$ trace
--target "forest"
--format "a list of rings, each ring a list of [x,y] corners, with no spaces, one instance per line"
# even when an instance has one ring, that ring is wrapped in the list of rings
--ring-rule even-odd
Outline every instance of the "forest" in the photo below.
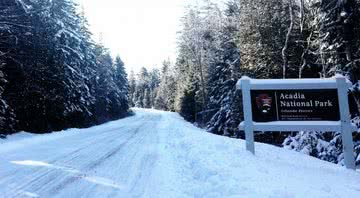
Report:
[[[180,113],[186,120],[214,134],[237,138],[244,138],[243,132],[238,130],[238,126],[242,119],[242,107],[241,94],[235,87],[236,82],[244,75],[254,78],[328,78],[338,74],[346,76],[354,85],[349,91],[349,97],[352,121],[360,128],[360,0],[229,0],[223,5],[210,0],[204,0],[201,4],[189,6],[181,19],[181,30],[178,34],[178,50],[176,61],[165,59],[161,67],[153,69],[142,68],[136,73],[132,71],[127,75],[124,63],[119,56],[113,58],[110,51],[102,43],[95,42],[91,33],[88,22],[82,9],[73,0],[1,0],[0,5],[0,136],[19,131],[25,131],[39,133],[58,131],[69,128],[84,128],[127,116],[130,112],[129,107],[151,108]],[[256,132],[256,141],[268,143],[294,150],[334,163],[343,164],[341,135],[337,132],[300,131],[292,133],[274,132],[268,133]],[[360,129],[353,135],[358,166],[360,163]]]
[[[40,133],[54,131],[58,131],[68,128],[80,128],[87,127],[123,117],[128,114],[128,83],[124,65],[120,57],[112,58],[109,51],[101,43],[97,43],[92,39],[87,20],[78,5],[72,1],[66,0],[44,0],[40,1],[30,0],[0,0],[0,134],[7,134],[16,131],[24,131]]]
[[[187,120],[211,133],[237,138],[244,138],[244,133],[238,130],[238,126],[242,119],[242,108],[241,93],[234,88],[237,80],[244,75],[254,78],[327,78],[338,74],[346,76],[354,85],[349,91],[350,110],[353,122],[360,128],[360,119],[359,115],[360,103],[360,1],[355,0],[230,0],[223,6],[207,0],[201,5],[189,7],[182,19],[182,29],[178,36],[178,55],[175,63],[165,60],[161,69],[148,70],[143,67],[138,74],[131,72],[129,78],[129,101],[131,106],[147,108],[153,108],[178,112]],[[274,132],[268,133],[256,132],[255,141],[265,142],[301,152],[334,163],[343,164],[342,146],[340,134],[336,132],[330,132],[322,133],[314,131],[293,132],[295,133]],[[357,163],[360,164],[360,132],[353,134]]]

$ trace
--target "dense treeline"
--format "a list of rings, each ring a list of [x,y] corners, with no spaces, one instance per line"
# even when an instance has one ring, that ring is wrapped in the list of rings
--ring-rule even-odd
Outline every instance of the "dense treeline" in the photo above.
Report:
[[[1,0],[0,5],[0,133],[6,133],[23,130],[34,132],[44,132],[60,130],[71,127],[85,127],[104,122],[111,119],[119,118],[126,115],[128,110],[128,83],[124,64],[118,56],[114,62],[107,49],[93,41],[84,15],[72,0],[44,0],[40,1],[24,0]]]
[[[149,107],[178,111],[185,119],[205,128],[212,133],[233,137],[244,137],[237,127],[242,118],[241,93],[236,92],[235,85],[240,76],[246,75],[255,78],[316,78],[331,77],[338,73],[347,77],[354,85],[350,92],[352,118],[359,127],[360,91],[359,85],[360,75],[360,0],[288,0],[284,1],[272,0],[229,0],[224,9],[209,1],[203,1],[203,5],[190,7],[185,14],[182,20],[182,30],[179,36],[177,61],[173,67],[170,79],[162,72],[161,78],[157,78],[156,84],[158,87],[154,93],[151,87],[134,94],[136,106]],[[301,132],[292,137],[285,133],[256,133],[257,141],[267,142],[303,152],[322,159],[336,163],[343,163],[341,139],[338,133]],[[357,164],[360,164],[360,136],[357,132],[354,136],[357,156]],[[144,105],[138,105],[148,100],[155,101],[156,97],[166,97],[166,101],[160,105],[150,102]],[[134,80],[136,87],[149,83]],[[146,72],[143,69],[137,79],[148,79],[143,77]],[[155,93],[164,92],[160,96],[151,94]]]
[[[167,60],[163,62],[161,70],[155,68],[149,71],[144,67],[141,68],[139,72],[135,77],[133,70],[130,74],[129,79],[129,88],[130,86],[129,95],[129,101],[131,106],[143,108],[154,108],[169,111],[175,111],[174,103],[175,101],[175,92],[174,92],[176,84],[172,67],[171,62]]]

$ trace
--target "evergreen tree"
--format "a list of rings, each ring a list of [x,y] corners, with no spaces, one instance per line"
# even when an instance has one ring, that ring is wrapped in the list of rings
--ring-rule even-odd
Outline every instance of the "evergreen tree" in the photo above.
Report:
[[[175,86],[175,81],[173,76],[171,73],[171,65],[170,61],[164,61],[163,64],[160,82],[155,100],[155,108],[164,110],[169,111],[174,111],[175,91],[176,87]]]
[[[190,79],[194,79],[199,80],[199,85],[194,87],[199,90],[194,90],[196,103],[201,105],[196,110],[197,118],[201,118],[199,120],[195,120],[201,125],[205,125],[205,121],[203,115],[209,98],[208,94],[209,72],[209,65],[217,62],[218,58],[217,54],[219,47],[218,33],[220,32],[222,27],[223,15],[220,9],[214,4],[209,1],[207,1],[204,6],[197,8],[197,7],[189,9],[183,19],[183,29],[179,38],[179,54],[176,66],[176,70],[175,78],[177,82],[185,82]],[[175,109],[181,109],[181,100],[187,98],[182,96],[188,91],[187,85],[177,85],[177,92],[175,97],[178,102],[175,101],[174,105]]]
[[[240,109],[240,105],[237,102],[238,94],[235,90],[235,85],[240,75],[240,52],[236,44],[236,35],[239,30],[237,22],[237,13],[239,10],[238,2],[230,2],[227,7],[226,14],[227,20],[219,35],[219,46],[216,55],[218,59],[209,65],[209,88],[208,86],[209,100],[207,107],[206,114],[207,128],[209,132],[229,136],[234,136],[237,131],[237,126],[240,122],[241,117],[237,115]]]
[[[150,101],[151,105],[150,106],[155,108],[155,102],[157,95],[160,90],[159,86],[161,81],[160,76],[160,71],[156,68],[155,68],[151,70],[149,74],[149,87]]]
[[[200,86],[195,87],[200,90],[194,90],[196,94],[200,95],[201,104],[202,107],[197,110],[198,112],[202,111],[205,105],[206,95],[206,89],[205,85],[206,79],[205,72],[206,74],[205,53],[205,31],[204,24],[205,24],[202,20],[200,11],[194,9],[190,9],[185,17],[184,16],[183,23],[184,27],[180,37],[180,43],[179,45],[181,58],[186,60],[186,62],[182,62],[178,67],[189,67],[192,73],[180,73],[177,75],[186,75],[188,79],[191,75],[196,75],[196,78],[200,80]],[[180,90],[179,94],[185,94],[185,90]],[[182,95],[178,96],[182,99]]]
[[[239,14],[240,30],[238,36],[239,41],[238,45],[242,54],[241,59],[241,68],[246,75],[259,78],[278,78],[282,77],[282,67],[283,63],[282,52],[284,45],[289,22],[286,20],[290,18],[287,11],[287,5],[284,1],[270,0],[258,0],[254,1],[250,0],[241,0],[240,3],[240,16]]]
[[[12,108],[18,121],[15,126],[15,130],[23,130],[37,132],[60,130],[70,127],[85,127],[94,124],[96,120],[96,93],[98,89],[98,76],[100,68],[96,53],[97,48],[91,39],[91,35],[87,27],[87,22],[83,14],[78,13],[76,4],[71,0],[63,0],[53,1],[49,0],[37,1],[6,0],[0,2],[0,47],[1,69],[3,76],[6,76],[6,86],[1,85],[1,91],[2,105],[7,113]],[[126,107],[118,109],[116,105],[109,113],[121,115],[127,111]],[[126,93],[119,93],[115,91],[114,94],[124,98]],[[113,73],[113,69],[107,68]],[[105,77],[110,78],[111,74]],[[108,118],[113,117],[108,114]]]
[[[199,82],[198,78],[197,80],[195,76],[196,75],[192,75],[188,80],[183,91],[182,97],[180,100],[180,111],[179,113],[183,116],[185,120],[192,122],[195,122],[197,117],[198,109],[202,107],[201,106],[197,101],[198,101],[196,97],[196,90],[198,90]]]
[[[149,83],[148,85],[149,79],[149,75],[148,70],[144,67],[143,66],[140,70],[140,71],[137,76],[137,81],[135,91],[135,100],[134,102],[136,107],[144,108],[145,106],[144,102],[145,96],[145,90],[149,88]]]
[[[149,108],[153,107],[151,105],[151,100],[150,91],[149,89],[145,89],[144,93],[143,106],[145,108]]]
[[[137,75],[137,78],[135,78],[135,74],[133,72],[130,76],[130,93],[132,96],[133,100],[133,104],[135,107],[146,108],[154,108],[155,106],[155,100],[156,96],[158,93],[159,89],[158,89],[160,82],[160,77],[159,70],[155,68],[149,71],[144,67],[143,66]]]
[[[15,115],[12,109],[3,98],[2,95],[4,91],[7,81],[6,81],[4,73],[1,71],[1,67],[2,63],[0,60],[0,131],[5,134],[7,134],[14,131],[15,123],[16,125]]]
[[[101,46],[97,46],[97,61],[99,66],[97,72],[97,77],[95,89],[95,96],[96,100],[95,107],[96,122],[101,123],[110,119],[115,119],[124,116],[128,108],[127,101],[127,96],[123,94],[122,90],[120,90],[128,85],[124,84],[120,88],[114,78],[115,69],[116,69],[113,65],[113,61],[108,51]]]
[[[129,92],[129,83],[127,78],[127,74],[125,70],[124,63],[118,55],[115,59],[114,68],[115,66],[115,72],[114,79],[116,84],[120,91],[121,101],[122,101],[121,105],[124,110],[125,110],[128,108],[129,104],[129,96],[128,98]]]
[[[354,61],[355,56],[354,44],[356,44],[355,36],[356,32],[355,27],[355,21],[354,17],[357,15],[356,4],[355,0],[336,0],[338,1],[321,0],[320,36],[320,40],[322,44],[321,51],[323,54],[323,61],[322,76],[326,77],[332,75],[336,72],[347,74],[350,74],[352,70],[358,66]]]

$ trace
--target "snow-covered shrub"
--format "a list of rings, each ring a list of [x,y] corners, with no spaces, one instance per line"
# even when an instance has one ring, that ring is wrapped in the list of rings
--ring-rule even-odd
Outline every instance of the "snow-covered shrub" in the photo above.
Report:
[[[324,150],[324,145],[326,148],[327,144],[324,142],[318,140],[322,137],[321,133],[315,132],[305,132],[303,131],[298,133],[293,137],[290,136],[284,140],[283,144],[284,148],[301,152],[308,155],[314,156],[318,156],[318,154],[323,152]]]
[[[290,136],[285,139],[283,143],[284,148],[301,152],[305,154],[313,156],[323,160],[338,164],[344,165],[344,160],[342,144],[341,133],[336,132],[328,133],[323,133],[311,131],[305,132],[299,132],[294,137]],[[360,167],[360,130],[356,131],[358,132],[353,133],[354,147],[354,154],[356,161],[356,165]],[[360,122],[360,117],[358,116],[351,121],[358,126]]]

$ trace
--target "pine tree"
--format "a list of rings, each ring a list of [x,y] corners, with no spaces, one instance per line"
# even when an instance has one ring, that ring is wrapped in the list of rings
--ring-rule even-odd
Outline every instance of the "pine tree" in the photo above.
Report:
[[[16,122],[15,117],[15,115],[12,109],[3,98],[3,93],[7,82],[5,76],[5,75],[1,70],[2,62],[0,58],[0,131],[1,131],[0,135],[3,134],[7,134],[14,131]]]
[[[197,7],[189,9],[183,19],[183,29],[179,38],[179,54],[176,66],[175,78],[177,82],[185,82],[189,79],[199,79],[199,86],[195,86],[198,90],[194,90],[196,103],[201,105],[196,109],[199,119],[197,121],[200,125],[204,125],[203,112],[205,110],[208,99],[208,94],[207,89],[209,81],[208,71],[209,65],[217,61],[218,57],[216,53],[219,46],[218,34],[222,27],[223,15],[220,9],[214,4],[209,1],[207,1],[204,6],[197,8]],[[175,109],[180,109],[182,101],[183,95],[186,91],[186,85],[178,85],[176,89],[177,91],[174,104]]]
[[[152,108],[151,103],[152,103],[151,100],[150,91],[149,89],[145,89],[144,93],[143,106],[145,108]]]
[[[124,84],[120,88],[114,78],[115,69],[112,58],[109,53],[107,49],[103,48],[102,46],[98,46],[96,55],[97,55],[98,66],[97,75],[95,90],[95,99],[96,97],[95,110],[96,120],[99,124],[110,119],[114,119],[122,117],[126,115],[128,107],[127,100],[127,96],[122,94],[124,93],[120,90],[128,85]]]
[[[135,78],[135,74],[132,72],[130,75],[130,94],[132,98],[133,104],[133,106],[141,108],[155,108],[155,100],[159,90],[160,78],[159,70],[155,68],[151,70],[148,71],[145,67],[142,67],[137,75],[137,78]]]
[[[16,40],[15,32],[19,32],[24,23],[19,23],[25,17],[21,17],[21,12],[18,8],[16,2],[12,1],[2,1],[0,4],[0,59],[0,135],[9,133],[14,131],[16,122],[15,117],[13,110],[9,105],[4,95],[5,90],[8,82],[4,67],[6,66],[6,62],[12,59],[16,60],[13,53],[12,53],[14,46],[13,44]],[[12,18],[8,16],[11,14]],[[15,23],[18,19],[19,22]]]
[[[164,60],[162,69],[160,82],[155,100],[155,108],[168,111],[174,111],[175,109],[174,105],[175,97],[175,89],[176,89],[175,85],[175,81],[173,76],[171,73],[171,65],[170,61],[165,61]]]
[[[179,56],[185,56],[182,58],[186,59],[186,63],[185,67],[191,67],[191,69],[194,73],[190,75],[197,75],[201,85],[197,87],[199,90],[194,91],[200,95],[201,104],[202,108],[198,109],[198,112],[202,111],[205,105],[206,97],[206,84],[205,86],[206,78],[205,74],[206,72],[204,57],[205,58],[205,32],[204,24],[201,18],[201,15],[199,11],[192,9],[190,9],[185,17],[184,16],[183,23],[184,28],[180,38],[180,53],[184,53]],[[186,92],[180,91],[179,93],[182,94]]]
[[[144,108],[145,106],[144,102],[145,96],[145,90],[148,89],[149,89],[149,74],[148,70],[144,67],[143,66],[140,70],[140,71],[137,76],[137,82],[136,84],[134,98],[135,98],[134,102],[136,107]]]
[[[151,105],[150,106],[155,108],[156,99],[157,95],[160,90],[159,86],[161,81],[160,76],[160,72],[156,67],[149,72],[149,83],[150,101]]]
[[[241,59],[241,68],[245,74],[251,77],[264,78],[277,78],[282,77],[282,67],[283,63],[282,56],[282,50],[284,46],[285,38],[288,28],[288,22],[283,21],[290,18],[286,10],[287,6],[284,1],[270,0],[258,0],[254,1],[250,0],[240,0],[240,31],[238,37],[239,42],[238,45],[242,54]]]
[[[237,102],[238,94],[235,90],[235,85],[240,75],[240,52],[236,44],[236,35],[239,30],[237,22],[237,14],[239,11],[238,2],[233,2],[228,4],[228,8],[226,11],[227,20],[219,35],[219,46],[216,55],[219,58],[209,66],[209,85],[208,89],[209,97],[209,101],[207,105],[206,115],[207,125],[207,130],[212,133],[230,136],[234,136],[237,131],[237,126],[240,122],[241,117],[237,115],[241,107]]]
[[[321,3],[320,34],[321,44],[322,42],[321,51],[324,55],[323,58],[324,62],[323,67],[322,74],[324,77],[333,75],[336,72],[340,73],[349,74],[353,68],[357,64],[354,64],[354,54],[353,43],[356,43],[355,36],[355,23],[354,17],[356,14],[356,2],[353,0],[340,0],[334,1],[322,0]]]
[[[126,111],[129,105],[129,83],[127,78],[127,74],[125,70],[124,63],[121,59],[119,55],[115,58],[115,62],[114,64],[115,70],[114,79],[116,84],[120,91],[121,101],[122,101],[121,105],[124,111],[125,110]]]
[[[197,114],[199,109],[201,105],[196,101],[198,101],[196,97],[196,90],[198,90],[199,83],[199,79],[196,79],[195,75],[192,75],[188,80],[183,91],[182,97],[180,100],[180,109],[179,113],[183,116],[185,120],[192,122],[196,121]]]
[[[67,127],[72,126],[81,127],[81,124],[77,126],[77,123],[89,122],[91,114],[91,104],[94,100],[86,83],[87,79],[86,74],[83,68],[87,66],[83,64],[84,59],[83,50],[81,47],[84,43],[87,35],[83,35],[83,25],[81,17],[77,13],[77,9],[75,3],[72,1],[63,0],[61,1],[50,2],[52,5],[50,9],[50,18],[49,23],[54,24],[54,29],[56,45],[55,58],[56,65],[61,65],[61,70],[63,75],[59,81],[64,83],[59,85],[63,87],[64,109],[65,118],[68,123]],[[58,24],[61,19],[62,23]]]

